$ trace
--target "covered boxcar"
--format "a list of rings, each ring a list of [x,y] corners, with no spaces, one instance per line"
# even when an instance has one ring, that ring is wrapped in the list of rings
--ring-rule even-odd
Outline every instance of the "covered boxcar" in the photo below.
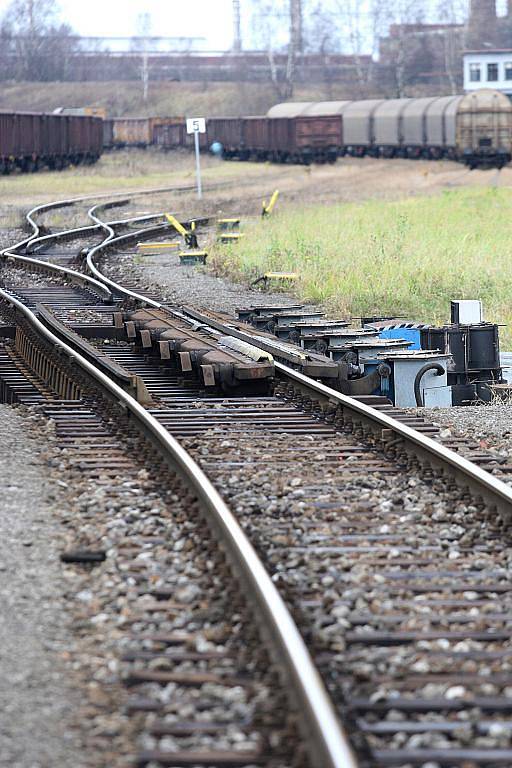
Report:
[[[267,158],[269,147],[269,120],[263,117],[251,117],[242,118],[242,144],[240,158],[244,160],[248,159],[263,160]]]
[[[405,106],[402,113],[402,137],[406,150],[407,156],[411,158],[418,158],[428,156],[427,143],[427,124],[426,117],[430,108],[438,99],[438,97],[423,97],[425,98],[411,99]]]
[[[297,162],[307,164],[313,162],[336,161],[342,142],[342,122],[340,116],[299,116],[295,118],[274,118],[269,121],[269,155],[272,160],[283,162]]]
[[[342,152],[357,156],[405,157],[452,158],[466,163],[472,167],[480,164],[501,166],[510,160],[512,151],[512,105],[505,95],[491,89],[481,89],[465,96],[430,97],[417,99],[370,100],[347,102],[309,102],[277,105],[267,112],[270,120],[279,119],[286,114],[293,115],[296,122],[311,114],[330,116],[335,110],[342,118],[343,142]]]
[[[335,161],[343,146],[343,127],[339,106],[348,102],[332,102],[332,107],[326,107],[329,103],[304,102],[306,103],[286,103],[277,105],[269,110],[269,149],[271,158],[280,161],[294,161],[308,164],[313,161]]]
[[[375,113],[379,106],[383,104],[384,100],[374,100],[354,101],[346,105],[343,111],[344,150],[350,154],[361,156],[367,153],[374,154],[375,148]]]
[[[455,128],[457,149],[461,159],[471,166],[476,165],[483,160],[501,166],[510,161],[512,154],[512,104],[506,95],[490,89],[483,89],[466,95],[459,101],[457,111],[457,119]]]

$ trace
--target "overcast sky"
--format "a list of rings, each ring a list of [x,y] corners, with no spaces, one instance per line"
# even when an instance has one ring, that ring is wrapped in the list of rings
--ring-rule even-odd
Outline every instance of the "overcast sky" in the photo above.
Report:
[[[61,18],[66,21],[80,34],[88,36],[128,36],[136,33],[138,14],[149,12],[153,20],[152,34],[171,37],[178,36],[206,37],[208,41],[207,47],[211,49],[226,49],[231,46],[233,31],[231,0],[85,0],[57,0],[61,10]],[[0,14],[4,11],[11,0],[0,0]]]

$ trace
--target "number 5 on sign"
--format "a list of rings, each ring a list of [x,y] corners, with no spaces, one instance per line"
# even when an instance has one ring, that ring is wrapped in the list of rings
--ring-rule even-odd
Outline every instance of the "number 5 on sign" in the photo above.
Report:
[[[190,118],[186,120],[187,128],[187,134],[200,133],[206,133],[206,122],[205,118]]]
[[[194,138],[196,159],[196,166],[197,188],[198,199],[202,199],[202,193],[201,172],[200,163],[199,140],[199,134],[203,134],[206,133],[206,122],[205,118],[190,118],[186,120],[187,134],[194,134]]]

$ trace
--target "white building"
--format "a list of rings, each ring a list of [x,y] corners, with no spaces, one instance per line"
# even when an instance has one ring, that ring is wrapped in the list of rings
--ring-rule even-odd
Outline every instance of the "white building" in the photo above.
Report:
[[[481,50],[468,51],[464,53],[464,92],[469,92],[483,88],[492,88],[502,92],[512,97],[512,49],[485,49]]]

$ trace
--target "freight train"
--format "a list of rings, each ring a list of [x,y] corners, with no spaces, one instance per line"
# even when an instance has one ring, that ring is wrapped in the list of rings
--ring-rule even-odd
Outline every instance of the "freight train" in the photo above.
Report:
[[[341,138],[340,153],[356,156],[393,157],[437,159],[444,157],[464,162],[471,167],[481,164],[504,165],[511,160],[512,152],[512,103],[503,93],[489,89],[483,89],[464,96],[429,97],[414,99],[402,99],[280,104],[270,109],[267,116],[273,120],[293,119],[300,126],[301,121],[340,118],[339,134]],[[314,153],[314,146],[306,146],[303,151]]]
[[[505,95],[491,89],[482,89],[467,95],[406,99],[288,103],[277,104],[263,117],[223,117],[207,119],[207,133],[200,135],[200,147],[205,151],[216,145],[226,159],[284,162],[309,164],[313,162],[335,162],[340,155],[437,159],[447,158],[463,162],[472,168],[481,165],[502,167],[512,158],[512,104]],[[0,173],[8,173],[13,170],[34,171],[43,166],[58,169],[70,164],[97,161],[103,148],[144,147],[153,145],[165,150],[193,147],[193,137],[186,134],[185,119],[180,117],[101,118],[97,110],[81,108],[77,110],[62,109],[53,114],[0,112]]]
[[[0,111],[0,173],[7,174],[16,170],[27,172],[33,172],[43,167],[54,169],[61,169],[71,164],[92,163],[98,160],[103,151],[103,120],[95,116],[83,116]]]
[[[200,136],[201,148],[205,150],[216,144],[220,145],[224,158],[230,159],[304,163],[334,161],[341,156],[397,157],[434,159],[447,158],[462,162],[471,167],[486,165],[501,167],[510,161],[512,154],[512,104],[505,95],[490,89],[483,89],[467,95],[405,99],[292,103],[283,103],[272,107],[265,117],[242,117],[210,118],[207,122],[207,133]],[[105,121],[106,147],[155,145],[166,150],[193,146],[192,138],[186,134],[184,118],[117,118]]]

